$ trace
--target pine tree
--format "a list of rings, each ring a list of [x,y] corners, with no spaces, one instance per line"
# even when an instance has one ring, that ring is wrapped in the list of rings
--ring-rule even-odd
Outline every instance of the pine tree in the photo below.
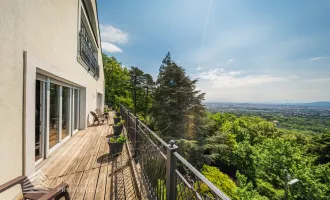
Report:
[[[132,94],[134,105],[134,114],[141,111],[140,106],[137,105],[140,101],[137,99],[141,96],[137,94],[140,93],[142,89],[143,85],[145,81],[145,79],[144,72],[137,67],[131,67],[130,71],[129,69],[129,73],[131,77],[131,78]]]
[[[170,53],[168,53],[164,59],[160,68],[158,78],[156,82],[157,86],[154,93],[154,99],[153,103],[152,114],[156,128],[163,137],[173,139],[184,138],[184,131],[188,129],[188,134],[195,134],[196,127],[195,126],[196,116],[204,112],[204,106],[202,106],[201,102],[204,98],[204,94],[196,90],[197,79],[192,81],[186,74],[184,69],[171,60]]]

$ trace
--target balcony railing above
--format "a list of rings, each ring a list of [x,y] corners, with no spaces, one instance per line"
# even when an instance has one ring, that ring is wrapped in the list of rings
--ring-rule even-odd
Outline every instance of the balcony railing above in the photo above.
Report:
[[[99,67],[97,59],[95,57],[95,52],[94,52],[90,42],[89,42],[87,37],[83,34],[83,32],[82,30],[79,36],[80,36],[80,56],[87,66],[88,67],[88,71],[92,71],[94,75],[94,77],[98,78],[99,76]]]
[[[177,147],[172,140],[169,145],[161,139],[158,135],[151,130],[127,109],[121,105],[121,116],[126,122],[125,127],[127,136],[132,150],[132,154],[136,161],[140,165],[147,193],[148,199],[181,199],[198,199],[202,200],[207,199],[216,199],[231,200],[228,196],[220,190],[195,168],[184,158],[177,152],[178,147]]]

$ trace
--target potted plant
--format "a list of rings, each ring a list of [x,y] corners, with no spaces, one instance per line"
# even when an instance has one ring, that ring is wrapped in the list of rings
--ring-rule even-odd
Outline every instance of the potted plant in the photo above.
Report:
[[[116,116],[119,117],[121,116],[120,109],[116,109]]]
[[[125,125],[125,120],[122,120],[120,121],[113,126],[114,134],[115,136],[119,136],[121,134],[123,127],[124,123]]]
[[[113,120],[114,120],[114,124],[116,124],[120,122],[121,121],[121,117],[114,117]]]
[[[117,137],[113,137],[109,138],[108,143],[109,147],[109,151],[110,155],[118,156],[122,151],[123,147],[123,145],[126,141],[127,140],[126,137],[121,134],[121,135]]]

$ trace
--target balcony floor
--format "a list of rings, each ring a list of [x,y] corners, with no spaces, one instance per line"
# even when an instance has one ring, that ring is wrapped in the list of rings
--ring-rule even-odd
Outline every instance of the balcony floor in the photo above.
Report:
[[[106,140],[108,136],[112,134],[111,119],[109,124],[89,127],[85,130],[78,132],[66,142],[47,159],[40,164],[37,168],[47,177],[47,186],[54,187],[63,181],[69,184],[69,191],[71,199],[139,199],[137,187],[131,165],[130,164],[129,153],[125,144],[121,155],[115,158],[108,156],[109,150]]]

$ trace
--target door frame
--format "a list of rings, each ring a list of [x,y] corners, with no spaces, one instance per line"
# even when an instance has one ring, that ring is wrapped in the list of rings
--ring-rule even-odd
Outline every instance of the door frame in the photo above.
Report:
[[[78,132],[79,131],[80,123],[80,88],[79,88],[72,86],[72,115],[71,119],[72,123],[71,122],[72,126],[72,136]],[[74,106],[76,98],[79,99],[77,101],[78,106],[77,104],[78,111],[77,118],[77,123],[76,125],[75,122],[75,104]],[[77,91],[77,95],[78,93],[77,97],[76,97],[75,92],[76,89]],[[75,125],[78,127],[76,128],[75,129]]]
[[[80,102],[80,125],[79,129],[85,129],[87,123],[86,116],[88,117],[86,110],[86,86],[83,81],[79,84],[78,78],[73,78],[72,75],[59,70],[59,68],[49,63],[44,60],[34,56],[26,51],[23,51],[23,63],[22,102],[23,106],[22,113],[22,162],[22,175],[26,175],[28,176],[32,174],[41,166],[43,162],[37,166],[35,166],[35,120],[36,86],[35,88],[36,79],[44,81],[46,86],[48,87],[49,81],[52,80],[57,81],[70,86],[70,88],[73,86],[80,88],[81,98],[82,102]],[[45,117],[43,139],[44,143],[43,147],[44,151],[44,158],[48,158],[50,153],[48,149],[48,144],[47,140],[49,127],[46,122],[49,118],[47,111],[44,115]],[[46,88],[44,96],[49,97],[49,92]],[[49,99],[46,98],[46,105],[49,105]]]
[[[74,134],[78,132],[80,125],[80,88],[62,82],[43,75],[37,74],[36,79],[40,81],[42,86],[42,114],[41,127],[42,147],[41,145],[42,158],[35,162],[35,167],[39,164],[44,160],[49,157],[49,155],[62,145],[65,142],[71,138]],[[51,148],[49,148],[49,129],[50,123],[49,125],[50,119],[50,83],[57,85],[59,87],[57,96],[59,104],[58,109],[59,114],[58,135],[58,143]],[[69,116],[68,129],[69,133],[67,137],[62,138],[62,121],[63,91],[63,87],[69,88]],[[77,129],[74,129],[74,122],[75,118],[74,109],[74,104],[75,98],[79,98],[78,99],[78,103],[77,108],[79,109],[77,118]],[[78,92],[78,96],[76,97],[75,96],[74,92],[75,88]]]

